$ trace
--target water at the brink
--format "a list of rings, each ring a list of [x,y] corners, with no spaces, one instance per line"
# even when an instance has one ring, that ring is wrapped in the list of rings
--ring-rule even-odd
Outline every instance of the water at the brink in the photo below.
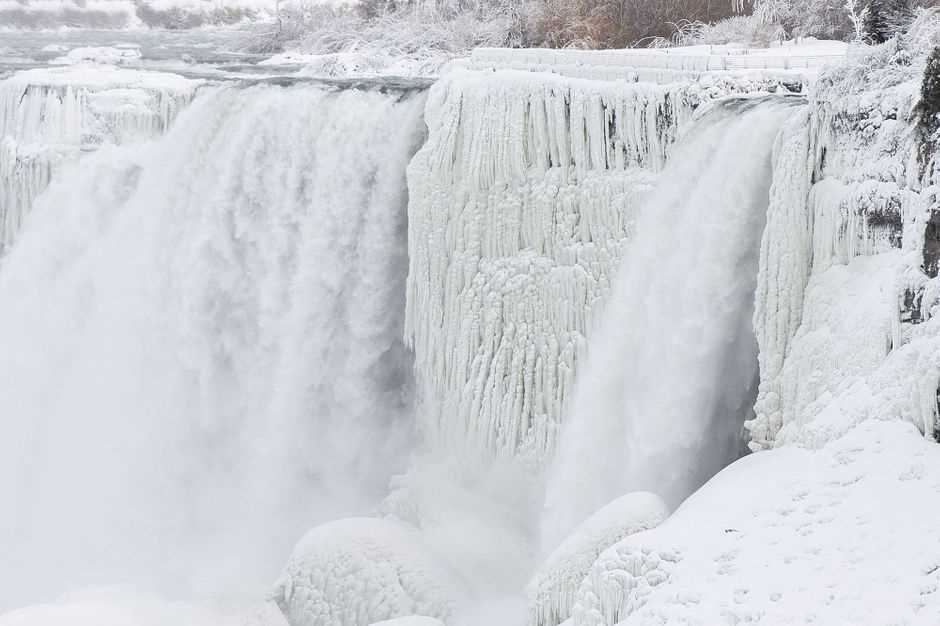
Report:
[[[422,94],[262,86],[219,90],[197,98],[165,138],[144,147],[103,149],[57,179],[27,221],[19,241],[0,264],[0,531],[0,609],[53,599],[64,589],[123,581],[174,594],[264,591],[280,570],[293,542],[308,528],[324,520],[370,512],[387,490],[389,476],[403,468],[410,443],[413,359],[401,342],[406,272],[406,165],[422,138]]]
[[[556,461],[549,478],[542,529],[544,550],[551,549],[580,521],[616,497],[635,490],[656,491],[674,507],[741,452],[741,429],[756,396],[757,350],[752,323],[760,241],[768,203],[774,143],[781,126],[799,100],[773,99],[731,101],[708,113],[676,148],[639,220],[636,236],[626,251],[614,291],[599,328],[590,339],[587,362],[571,399]]]

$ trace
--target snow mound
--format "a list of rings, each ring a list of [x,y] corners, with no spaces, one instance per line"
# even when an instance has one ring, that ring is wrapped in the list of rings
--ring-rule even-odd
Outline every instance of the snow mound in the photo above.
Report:
[[[374,623],[369,626],[444,626],[444,623],[437,619],[421,616],[408,616]]]
[[[569,618],[577,588],[601,553],[627,536],[658,526],[668,517],[669,512],[665,502],[657,495],[646,492],[636,492],[618,498],[598,511],[584,522],[552,552],[529,584],[528,592],[530,603],[529,624],[533,626],[554,626]]]
[[[935,624],[940,611],[940,527],[936,522],[936,495],[940,489],[940,453],[910,424],[894,421],[865,421],[817,451],[789,446],[749,456],[730,466],[689,499],[668,521],[654,530],[627,538],[601,556],[580,588],[573,612],[575,626],[675,624],[719,625],[749,623],[778,626],[814,623],[866,626]]]
[[[349,518],[325,524],[310,530],[294,549],[283,575],[276,585],[273,598],[291,626],[363,626],[402,616],[423,615],[443,619],[450,617],[459,589],[451,575],[423,544],[416,531],[394,521],[366,518]]]

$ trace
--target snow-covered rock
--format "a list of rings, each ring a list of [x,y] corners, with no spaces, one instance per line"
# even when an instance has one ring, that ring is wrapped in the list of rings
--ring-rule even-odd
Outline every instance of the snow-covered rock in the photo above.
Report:
[[[529,625],[534,626],[555,626],[569,618],[577,589],[601,553],[628,536],[657,526],[668,517],[669,511],[665,502],[657,495],[646,492],[636,492],[621,497],[602,508],[585,521],[551,553],[536,573],[528,587],[529,605]]]
[[[444,620],[450,616],[461,595],[459,584],[423,543],[418,532],[395,521],[369,518],[351,518],[324,524],[308,532],[295,548],[272,596],[291,626],[365,626],[390,619],[414,615],[422,615]]]

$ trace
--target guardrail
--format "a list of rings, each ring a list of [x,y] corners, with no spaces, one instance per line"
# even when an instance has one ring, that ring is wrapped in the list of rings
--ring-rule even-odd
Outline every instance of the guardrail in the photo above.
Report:
[[[760,70],[794,70],[818,68],[843,58],[843,53],[801,55],[797,53],[784,55],[765,54],[762,49],[758,54],[746,49],[729,50],[723,54],[708,53],[709,47],[704,47],[700,55],[688,51],[676,52],[665,49],[586,51],[582,50],[518,49],[481,48],[474,51],[471,58],[475,64],[510,65],[524,64],[531,65],[584,65],[664,69],[686,71]]]

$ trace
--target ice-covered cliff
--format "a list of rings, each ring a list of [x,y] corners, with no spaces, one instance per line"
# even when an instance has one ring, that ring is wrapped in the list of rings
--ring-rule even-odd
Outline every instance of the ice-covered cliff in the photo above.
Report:
[[[902,40],[879,48],[846,66],[824,74],[815,89],[807,119],[799,121],[778,148],[776,185],[763,245],[755,324],[761,348],[761,387],[754,420],[747,425],[755,451],[789,442],[822,444],[869,416],[909,421],[928,437],[934,437],[937,420],[937,389],[940,378],[929,338],[935,333],[930,324],[937,291],[931,227],[936,185],[918,158],[917,108],[926,50],[930,49],[935,27],[926,22]]]
[[[37,195],[48,185],[53,173],[82,154],[107,144],[120,144],[143,140],[162,134],[176,116],[191,100],[202,81],[187,79],[175,74],[129,70],[108,65],[80,64],[71,67],[41,68],[18,72],[0,82],[0,253],[13,242]]]
[[[415,346],[422,424],[429,441],[462,454],[523,457],[536,469],[550,460],[582,346],[595,314],[606,297],[625,242],[632,235],[638,207],[696,108],[714,98],[736,93],[785,89],[779,81],[753,76],[742,78],[708,76],[664,84],[571,79],[548,73],[476,70],[450,73],[433,88],[427,111],[429,139],[410,166],[408,336]]]

